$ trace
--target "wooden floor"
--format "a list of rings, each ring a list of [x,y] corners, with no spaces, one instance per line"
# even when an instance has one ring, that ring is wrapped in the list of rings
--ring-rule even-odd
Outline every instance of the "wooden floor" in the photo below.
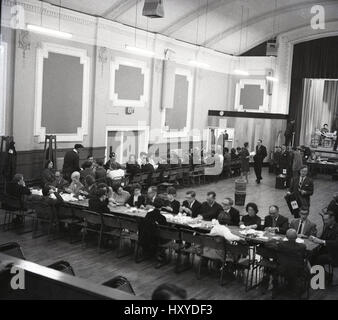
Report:
[[[219,286],[217,276],[211,275],[205,275],[201,280],[197,280],[192,270],[179,274],[174,274],[174,265],[170,264],[158,269],[154,268],[155,263],[151,261],[145,261],[135,265],[131,255],[120,259],[116,258],[115,251],[109,251],[99,254],[94,246],[82,249],[80,243],[69,244],[66,238],[47,242],[46,237],[32,239],[30,234],[18,235],[13,231],[0,231],[0,243],[11,241],[16,241],[20,243],[28,260],[44,265],[47,265],[59,260],[66,260],[72,265],[77,276],[88,279],[96,283],[101,283],[121,274],[129,279],[137,295],[149,299],[153,290],[160,284],[166,282],[175,283],[187,289],[190,298],[203,299],[215,299],[219,300],[226,299],[270,299],[271,293],[262,294],[259,289],[253,289],[246,293],[243,284],[239,281],[228,282],[224,287]],[[253,173],[251,174],[247,192],[247,202],[252,201],[257,203],[260,210],[259,214],[262,218],[267,214],[268,206],[273,203],[281,207],[281,214],[291,218],[290,214],[283,198],[285,191],[274,189],[275,177],[264,170],[264,179],[260,185],[256,185]],[[330,180],[328,176],[319,176],[315,181],[315,192],[312,199],[310,219],[317,223],[321,233],[322,223],[318,212],[329,203],[334,192],[338,190],[338,182]],[[228,179],[214,183],[193,188],[197,193],[199,200],[204,200],[206,192],[210,190],[216,191],[218,200],[225,196],[234,196],[234,179]],[[311,291],[310,299],[338,299],[338,286],[324,290]],[[187,189],[178,189],[178,199],[182,200]],[[336,269],[335,283],[338,283],[338,269]],[[239,208],[243,213],[245,209]]]

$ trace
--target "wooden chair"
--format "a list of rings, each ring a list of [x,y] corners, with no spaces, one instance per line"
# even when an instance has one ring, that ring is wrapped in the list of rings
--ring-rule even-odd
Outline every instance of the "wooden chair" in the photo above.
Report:
[[[138,254],[139,250],[139,230],[138,223],[135,219],[129,218],[120,217],[119,219],[121,230],[121,232],[119,244],[119,254],[118,256],[119,258],[128,254],[130,254],[128,252],[125,254],[120,254],[122,253],[123,241],[125,240],[129,240],[130,242],[134,247],[134,260],[137,261]]]
[[[194,260],[196,255],[201,253],[202,251],[203,239],[204,235],[196,232],[194,230],[188,229],[180,229],[181,231],[181,236],[182,246],[179,251],[177,259],[180,261],[178,263],[179,267],[178,272],[182,272],[194,266]],[[187,261],[187,262],[183,267],[183,268],[180,267],[180,263],[182,259],[182,255],[186,255]],[[192,257],[191,262],[190,264],[190,256]]]
[[[83,217],[83,223],[80,223],[83,227],[81,231],[82,237],[82,245],[85,245],[85,242],[88,234],[90,233],[94,234],[98,236],[98,240],[97,244],[98,250],[100,253],[103,231],[102,214],[95,212],[87,210],[82,210],[84,211],[78,213],[80,217]]]
[[[168,250],[169,254],[169,259],[166,261],[169,262],[172,260],[173,252],[177,252],[181,249],[182,245],[180,234],[180,230],[178,228],[167,226],[160,226],[160,224],[157,228],[158,235],[159,239],[158,249],[161,250]],[[178,269],[178,259],[176,259],[176,264],[175,269],[176,273]]]
[[[203,261],[207,260],[208,262],[212,261],[216,262],[217,261],[221,263],[220,271],[220,280],[219,278],[220,285],[223,285],[223,281],[225,270],[226,259],[225,244],[225,238],[217,236],[216,237],[207,235],[205,235],[199,239],[201,239],[201,246],[202,250],[196,254],[200,257],[197,272],[197,279],[201,279],[201,272]]]
[[[40,224],[45,224],[48,226],[47,231],[47,237],[49,241],[52,230],[56,228],[58,231],[58,224],[56,214],[56,209],[53,205],[46,203],[42,201],[36,201],[33,205],[33,209],[35,210],[35,214],[33,218],[33,229],[32,238],[35,238],[39,236],[43,236],[45,233],[38,235],[37,234],[38,229]]]
[[[4,230],[8,230],[13,228],[12,224],[14,216],[18,217],[22,219],[22,224],[23,226],[25,222],[25,218],[24,207],[23,199],[19,199],[10,195],[4,194],[1,199],[2,210],[3,208],[4,212],[5,210],[3,223],[2,225]]]
[[[253,287],[254,271],[256,271],[255,256],[255,247],[250,247],[249,245],[235,242],[237,243],[226,243],[226,251],[227,257],[231,256],[233,260],[232,265],[234,268],[236,274],[242,276],[244,275],[244,272],[246,272],[245,281],[245,290],[247,291]]]
[[[102,214],[103,235],[110,238],[114,240],[118,240],[119,242],[119,246],[117,252],[117,256],[118,258],[120,253],[121,235],[122,231],[121,224],[121,218],[111,214]]]

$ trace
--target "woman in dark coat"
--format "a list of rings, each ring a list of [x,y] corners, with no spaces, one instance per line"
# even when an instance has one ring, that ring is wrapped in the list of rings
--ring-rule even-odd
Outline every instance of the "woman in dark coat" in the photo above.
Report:
[[[42,187],[49,186],[53,185],[55,181],[55,174],[53,168],[53,162],[50,160],[49,159],[46,163],[46,164],[41,176],[42,182]]]
[[[250,171],[249,164],[250,154],[248,150],[249,144],[250,143],[246,142],[240,153],[241,167],[241,169],[242,179],[246,178],[246,182],[248,182],[248,174]]]

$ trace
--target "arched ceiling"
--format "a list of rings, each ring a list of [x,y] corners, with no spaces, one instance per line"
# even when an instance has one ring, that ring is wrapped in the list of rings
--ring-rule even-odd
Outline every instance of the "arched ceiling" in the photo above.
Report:
[[[308,28],[308,33],[313,33],[310,23],[312,17],[311,8],[316,5],[322,5],[325,10],[325,20],[331,23],[338,20],[338,0],[164,0],[165,18],[152,19],[142,16],[143,0],[62,0],[60,6],[92,15],[98,16],[142,29],[157,33],[190,43],[204,46],[224,53],[237,55],[244,52],[274,36],[294,30]],[[56,5],[60,5],[60,0],[43,1]],[[315,30],[319,35],[326,30]]]

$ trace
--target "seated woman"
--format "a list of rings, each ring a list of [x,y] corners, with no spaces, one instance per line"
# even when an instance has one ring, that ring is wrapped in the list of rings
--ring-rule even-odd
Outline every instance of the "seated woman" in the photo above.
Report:
[[[246,211],[248,214],[242,217],[242,221],[241,221],[240,225],[244,225],[246,228],[251,229],[259,229],[261,226],[261,219],[258,215],[257,217],[258,209],[258,208],[256,204],[254,203],[248,203],[246,206]]]
[[[71,175],[71,184],[66,188],[65,189],[66,192],[74,194],[77,197],[84,188],[83,184],[80,181],[80,174],[78,171],[74,171]]]
[[[51,186],[53,186],[59,190],[63,190],[69,185],[68,181],[64,179],[60,172],[61,171],[56,171],[55,174],[55,179]]]
[[[141,206],[145,206],[145,198],[141,193],[141,186],[138,184],[136,184],[133,189],[133,196],[130,197],[126,205],[128,207],[133,207],[140,208]]]
[[[141,169],[139,165],[136,161],[135,155],[131,155],[130,154],[129,159],[126,165],[126,169],[127,173],[133,176],[136,174],[140,173]]]
[[[48,160],[45,165],[45,167],[43,171],[42,172],[41,178],[42,180],[42,186],[49,185],[53,185],[53,184],[55,180],[55,176],[53,168],[53,161],[49,160]]]
[[[115,184],[112,186],[113,192],[113,193],[110,199],[110,200],[113,204],[121,206],[125,205],[128,201],[130,197],[130,193],[124,190],[123,189],[120,184]]]
[[[168,197],[168,201],[167,201],[165,206],[163,207],[162,208],[163,211],[171,213],[175,215],[179,213],[180,206],[180,202],[175,199],[176,197],[176,189],[172,187],[169,187],[167,193]]]
[[[98,188],[96,191],[95,196],[89,199],[89,210],[92,211],[99,213],[109,213],[110,211],[108,206],[109,202],[106,188]]]

